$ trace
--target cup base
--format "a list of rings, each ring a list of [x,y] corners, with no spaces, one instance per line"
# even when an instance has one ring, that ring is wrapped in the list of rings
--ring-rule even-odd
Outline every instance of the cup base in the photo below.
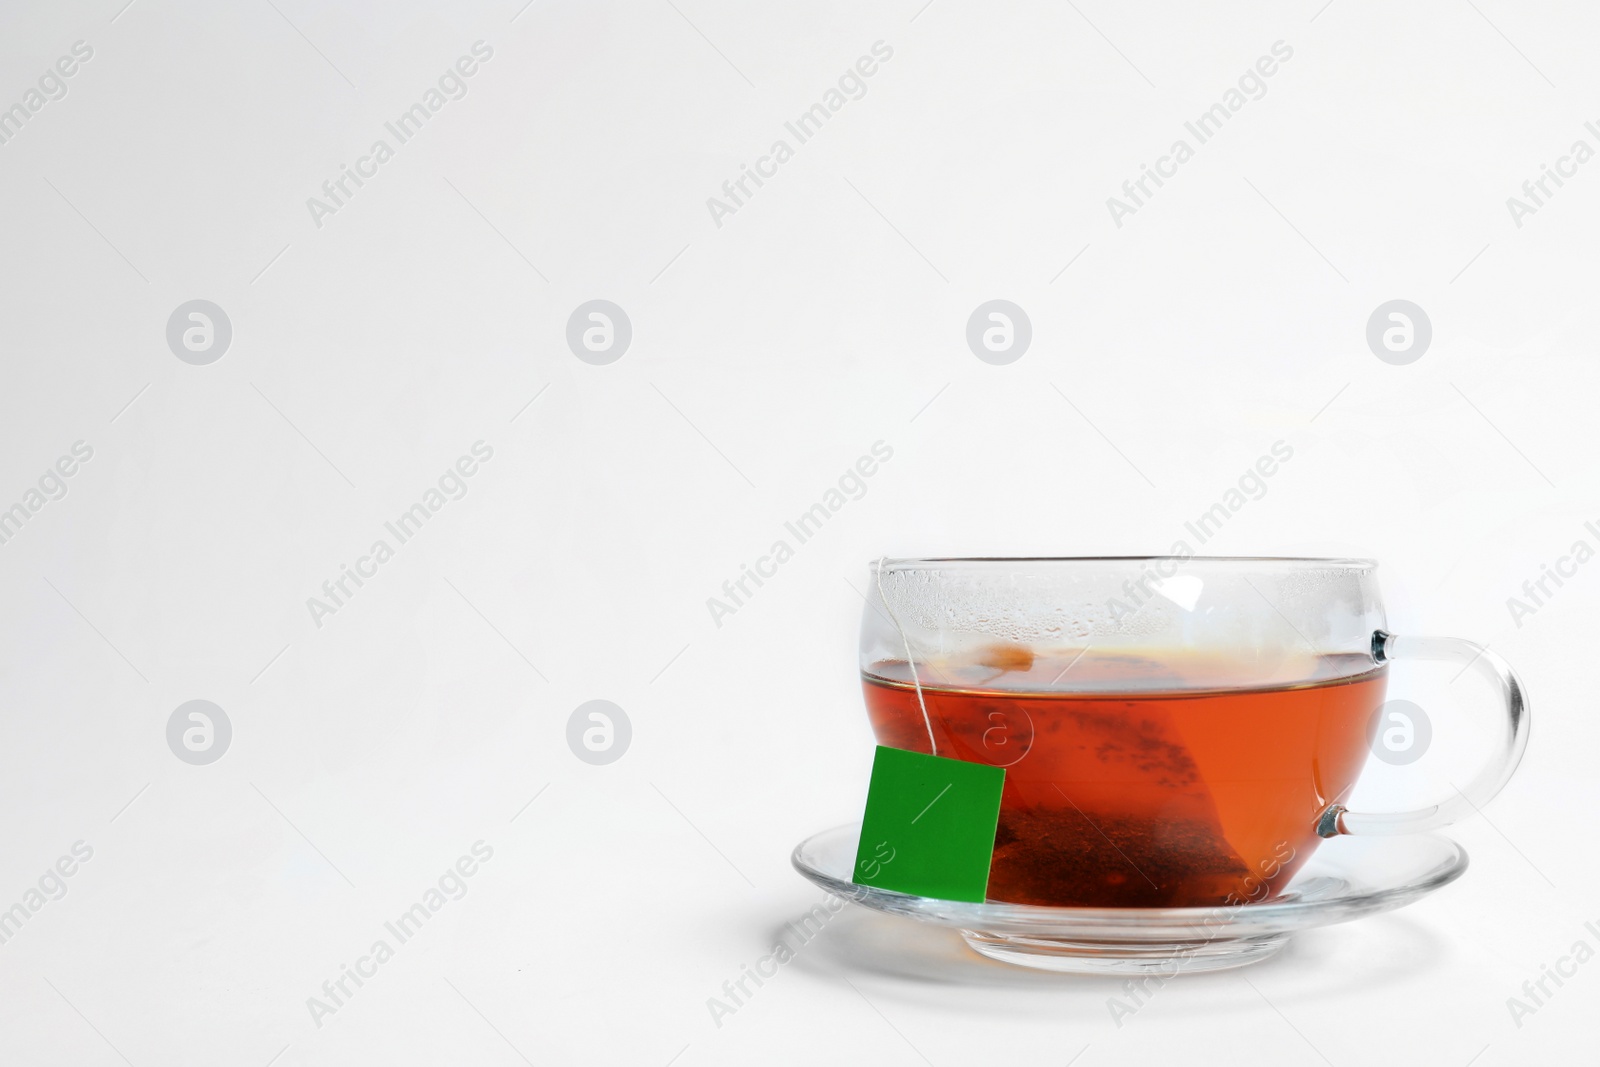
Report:
[[[1259,962],[1277,953],[1289,941],[1289,934],[1281,933],[1245,937],[1169,942],[1097,940],[1091,941],[1021,936],[962,929],[961,934],[967,945],[982,956],[1012,965],[1060,973],[1096,975],[1150,975],[1164,977],[1224,970]]]
[[[861,834],[860,824],[848,824],[810,836],[794,849],[791,863],[804,877],[833,896],[876,911],[959,932],[969,947],[985,957],[1017,966],[1064,973],[1161,977],[1234,968],[1272,957],[1297,931],[1336,924],[1402,907],[1458,879],[1469,865],[1465,850],[1447,838],[1429,834],[1389,837],[1342,836],[1323,842],[1284,888],[1272,899],[1235,906],[1194,908],[1081,908],[944,900],[856,884],[851,880]]]

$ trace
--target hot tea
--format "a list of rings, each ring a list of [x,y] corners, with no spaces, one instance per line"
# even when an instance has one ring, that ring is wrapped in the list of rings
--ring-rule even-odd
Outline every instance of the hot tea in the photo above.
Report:
[[[1159,657],[1095,652],[1038,656],[1025,647],[997,645],[961,663],[917,662],[920,696],[904,661],[875,661],[863,673],[866,703],[879,744],[1007,768],[988,890],[993,901],[1056,906],[1167,907],[1223,905],[1266,899],[1285,884],[1317,845],[1316,821],[1329,804],[1346,800],[1368,755],[1369,726],[1384,697],[1387,670],[1364,655],[1309,656],[1298,682],[1252,688],[1211,683],[1241,676],[1240,665],[1171,653]]]

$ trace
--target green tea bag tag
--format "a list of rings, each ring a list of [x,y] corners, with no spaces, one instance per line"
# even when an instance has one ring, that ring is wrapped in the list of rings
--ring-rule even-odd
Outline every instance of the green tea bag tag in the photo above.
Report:
[[[1004,768],[877,746],[852,882],[857,884],[945,900],[981,902],[985,897],[1005,775]]]

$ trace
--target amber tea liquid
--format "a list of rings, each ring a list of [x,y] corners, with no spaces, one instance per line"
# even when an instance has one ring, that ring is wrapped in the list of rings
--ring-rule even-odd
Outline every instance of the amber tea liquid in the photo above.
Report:
[[[998,648],[963,666],[918,663],[927,721],[905,662],[879,662],[863,675],[866,703],[877,739],[882,745],[1007,767],[988,892],[991,900],[1039,905],[1129,907],[1226,905],[1267,899],[1281,888],[1314,851],[1317,819],[1329,804],[1346,800],[1368,755],[1369,729],[1385,693],[1386,671],[1364,656],[1323,656],[1309,662],[1305,682],[1256,688],[1208,686],[1205,679],[1242,676],[1237,667],[1213,661],[1106,655],[1037,658],[1026,649]]]

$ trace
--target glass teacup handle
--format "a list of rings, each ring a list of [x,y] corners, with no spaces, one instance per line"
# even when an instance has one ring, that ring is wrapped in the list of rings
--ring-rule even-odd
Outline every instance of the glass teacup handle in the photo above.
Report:
[[[1379,630],[1373,634],[1372,655],[1378,664],[1398,660],[1454,662],[1464,670],[1471,668],[1492,683],[1505,710],[1497,735],[1494,754],[1469,782],[1438,803],[1402,812],[1356,812],[1338,804],[1330,805],[1318,820],[1317,833],[1324,838],[1345,834],[1388,835],[1429,831],[1460,820],[1474,813],[1498,793],[1515,771],[1527,744],[1529,729],[1529,707],[1524,687],[1511,667],[1497,654],[1470,641],[1453,638],[1396,636]]]

